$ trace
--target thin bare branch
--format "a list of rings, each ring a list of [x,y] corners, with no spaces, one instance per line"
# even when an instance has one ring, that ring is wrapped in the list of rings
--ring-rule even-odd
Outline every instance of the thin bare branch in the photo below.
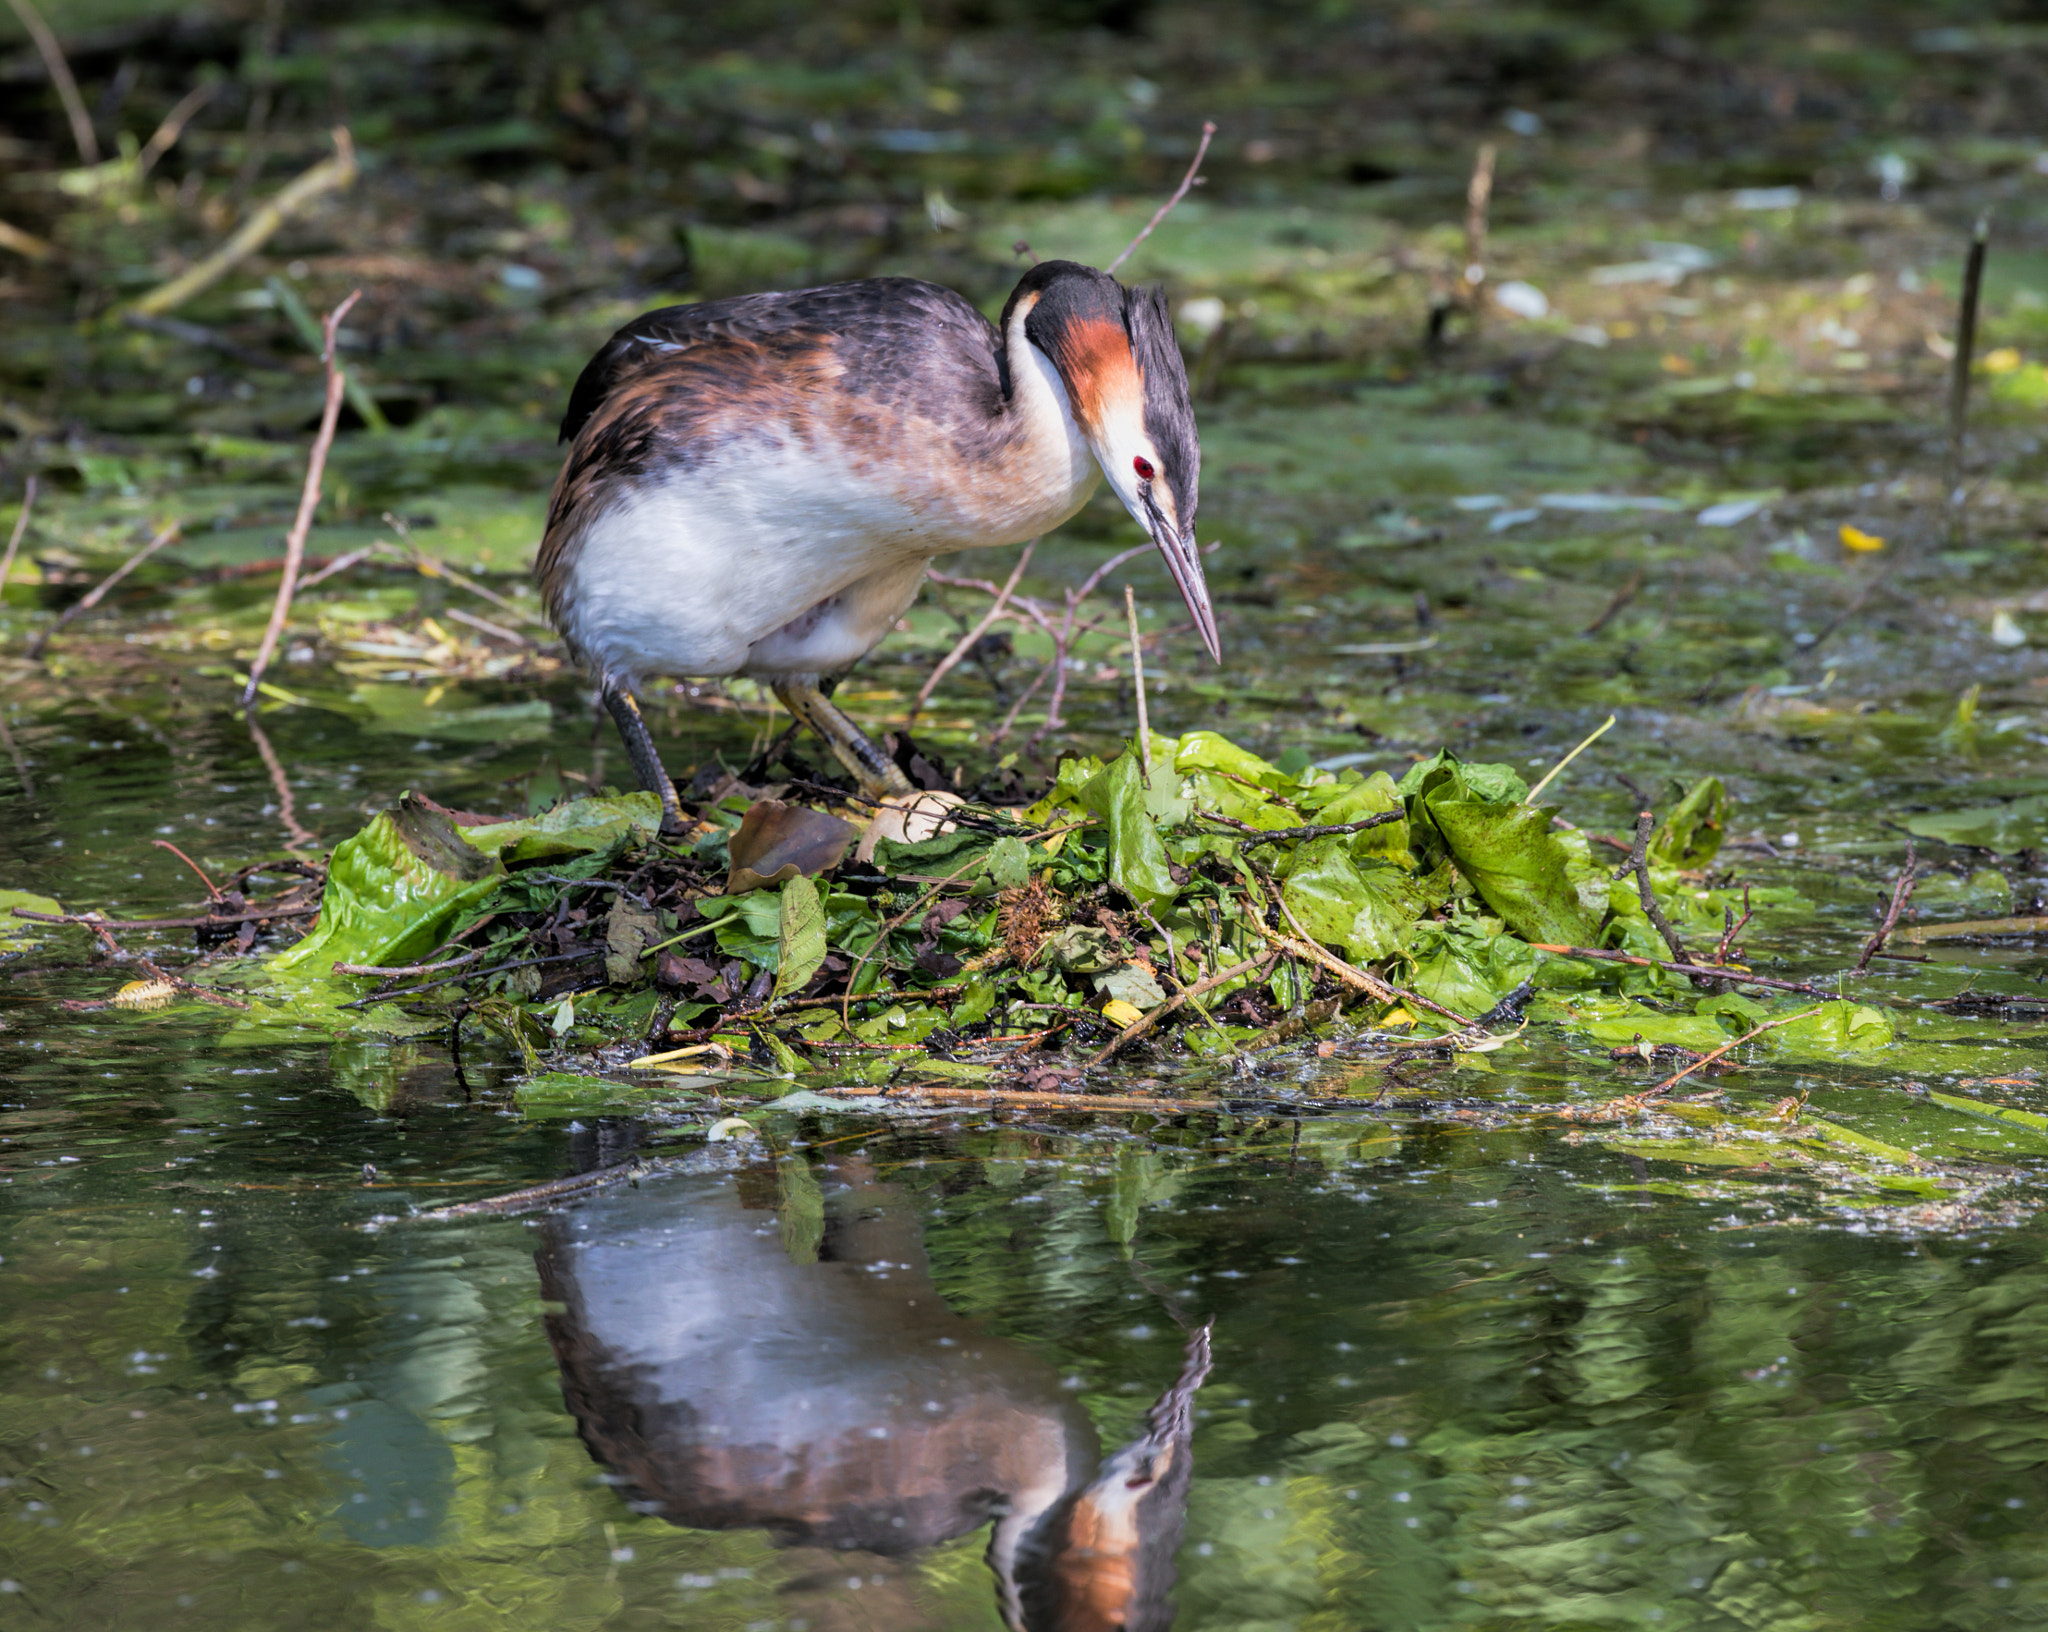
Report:
[[[126,309],[145,315],[158,315],[176,308],[219,280],[262,245],[307,203],[327,192],[347,189],[359,173],[349,131],[339,126],[332,132],[336,153],[306,170],[251,214],[241,227],[217,250],[178,276],[144,293]]]
[[[1277,953],[1259,954],[1226,968],[1188,986],[1122,1030],[1084,1064],[1087,1069],[1103,1064],[1130,1043],[1145,1035],[1178,1009],[1224,984],[1272,965],[1277,960]]]
[[[66,114],[82,163],[96,166],[101,157],[97,136],[75,79],[58,41],[31,0],[8,0],[8,4],[29,35],[43,61]]]
[[[1882,951],[1896,927],[1915,886],[1916,850],[1913,842],[1909,837],[1904,863],[1894,884],[1885,913],[1878,928],[1863,948],[1850,973],[1863,974],[1874,957]]]
[[[138,180],[147,176],[156,163],[179,139],[188,123],[219,92],[219,82],[208,81],[195,87],[172,108],[137,155],[135,175]]]
[[[1113,274],[1142,244],[1195,185],[1200,168],[1217,129],[1214,121],[1205,121],[1196,153],[1176,190],[1105,270]]]
[[[1028,566],[1038,541],[1034,539],[1026,543],[1008,579],[994,594],[993,604],[977,624],[965,634],[932,671],[923,684],[906,717],[906,725],[914,722],[925,706],[935,688],[948,672],[967,656],[985,633],[1003,614],[1009,598]]]
[[[451,583],[489,602],[524,623],[543,628],[552,628],[545,617],[520,606],[481,583],[423,552],[407,536],[404,550],[380,540],[371,547],[375,553],[388,555],[404,561],[422,576]],[[398,518],[388,513],[384,517],[387,523],[395,523]]]
[[[154,847],[163,849],[174,855],[198,876],[207,889],[212,900],[219,903],[223,898],[222,892],[200,865],[175,844],[167,840],[153,838],[151,842]]]
[[[1821,1012],[1818,1006],[1791,1015],[1760,1023],[1742,1035],[1691,1062],[1637,1098],[1647,1098],[1664,1094],[1688,1076],[1723,1057],[1735,1049],[1767,1031],[1805,1019]]]
[[[30,660],[39,660],[53,636],[75,618],[92,609],[117,585],[159,549],[179,536],[182,524],[174,521],[168,524],[110,575],[61,613],[55,621],[37,634],[26,649]]]
[[[4,588],[27,528],[38,491],[38,478],[32,474],[26,478],[22,502],[4,554],[0,559],[0,591]]]
[[[0,247],[37,262],[47,262],[57,258],[59,252],[54,244],[7,222],[0,220]]]
[[[320,496],[324,468],[336,431],[347,380],[337,357],[336,336],[339,324],[360,297],[361,290],[353,291],[326,316],[323,328],[326,386],[322,417],[309,458],[297,513],[287,538],[286,557],[279,588],[266,629],[252,666],[242,700],[244,708],[253,705],[265,672],[275,652],[295,593],[308,537]]]
[[[410,977],[464,967],[476,962],[488,954],[489,948],[478,948],[455,958],[400,966],[384,966],[337,962],[331,965],[332,972],[339,975],[380,977],[385,978]]]

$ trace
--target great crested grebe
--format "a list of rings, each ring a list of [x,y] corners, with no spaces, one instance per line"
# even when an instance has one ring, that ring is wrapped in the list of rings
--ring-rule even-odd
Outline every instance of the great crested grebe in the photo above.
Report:
[[[644,676],[747,676],[767,682],[794,716],[818,731],[871,799],[911,793],[907,778],[819,689],[873,647],[909,606],[931,558],[954,550],[1024,543],[1074,516],[1103,475],[1159,548],[1211,657],[1221,661],[1217,630],[1194,536],[1200,454],[1187,382],[1164,296],[1071,261],[1042,261],[1022,277],[994,326],[959,294],[912,278],[883,278],[658,309],[621,328],[581,372],[560,429],[571,447],[555,485],[536,570],[553,623],[597,680],[641,783],[661,798],[666,829],[681,826],[680,804],[633,695]]]

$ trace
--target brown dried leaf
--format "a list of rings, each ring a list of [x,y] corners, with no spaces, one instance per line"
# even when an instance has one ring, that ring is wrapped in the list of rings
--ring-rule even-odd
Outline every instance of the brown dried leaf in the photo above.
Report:
[[[860,831],[835,817],[765,798],[751,805],[728,845],[730,868],[724,891],[727,896],[784,883],[797,876],[815,876],[837,865]]]

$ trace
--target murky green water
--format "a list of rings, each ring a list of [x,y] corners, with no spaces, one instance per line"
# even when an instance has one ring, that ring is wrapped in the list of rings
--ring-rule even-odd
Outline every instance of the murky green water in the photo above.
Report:
[[[1196,1400],[1177,1627],[2007,1627],[2046,1618],[2043,1226],[1995,1221],[2032,1196],[2046,1158],[1980,1132],[1972,1149],[1989,1199],[1920,1228],[1897,1208],[1859,1210],[1810,1177],[1758,1168],[1694,1189],[1683,1165],[1587,1142],[1556,1121],[1501,1126],[1454,1102],[1611,1091],[1612,1069],[1582,1046],[1501,1057],[1489,1077],[1424,1069],[1385,1103],[1295,1120],[1270,1095],[1341,1086],[1346,1060],[1269,1062],[1241,1108],[1168,1119],[938,1113],[890,1121],[798,1114],[770,1123],[770,1146],[704,1148],[694,1125],[516,1115],[506,1059],[438,1039],[226,1046],[214,1016],[59,1010],[117,975],[71,942],[16,965],[0,993],[0,1571],[8,1626],[991,1627],[1001,1625],[986,1516],[1128,1441],[1179,1369],[1188,1327],[1213,1319],[1214,1370]],[[2,834],[11,875],[130,912],[184,901],[149,837],[261,852],[274,830],[269,783],[238,724],[197,717],[157,742],[87,708],[14,723],[35,796],[10,789]],[[425,771],[344,734],[301,742],[300,816],[314,822]],[[619,1161],[637,1148],[656,1162],[644,1178],[546,1214],[422,1222],[412,1213]],[[1804,1086],[1876,1116],[1896,1083],[1877,1068],[1751,1073],[1751,1090]],[[773,1477],[713,1444],[793,1442],[812,1451]],[[510,774],[490,746],[444,781]]]
[[[1724,1085],[1736,1109],[1815,1137],[1709,1139],[1674,1116],[1595,1134],[1562,1116],[1642,1086],[1588,1031],[1543,1021],[1500,1053],[1393,1065],[1342,1038],[1233,1065],[1166,1054],[1096,1086],[1216,1096],[1213,1111],[1104,1117],[1017,1110],[768,1115],[765,1142],[707,1148],[701,1104],[608,1118],[521,1105],[518,1063],[486,1038],[256,1035],[216,1012],[73,1010],[137,973],[72,929],[31,954],[0,949],[0,1628],[992,1628],[1044,1572],[1000,1541],[1135,1438],[1206,1320],[1215,1364],[1194,1402],[1191,1485],[1150,1521],[1177,1556],[1179,1629],[1992,1629],[2048,1623],[2047,1135],[1930,1101],[1924,1088],[2043,1112],[2041,962],[2027,943],[1925,948],[1862,977],[1858,1001],[1988,999],[1959,1015],[1898,1007],[1885,1050],[1753,1059]],[[1573,822],[1624,833],[1637,805],[1616,778],[1724,777],[1736,809],[1715,882],[1796,889],[1750,936],[1757,968],[1798,979],[1851,962],[1915,815],[2048,795],[2037,411],[2038,359],[1984,387],[1975,532],[1948,548],[1934,492],[1942,331],[1960,218],[1996,191],[2015,231],[2037,231],[2032,140],[1926,210],[1825,196],[1762,213],[1707,192],[1614,195],[1595,138],[1554,159],[1509,146],[1503,199],[1494,270],[1544,283],[1553,315],[1418,354],[1427,281],[1450,268],[1467,157],[1430,139],[1426,194],[1310,184],[1195,203],[1132,266],[1231,312],[1231,346],[1203,352],[1204,508],[1229,668],[1148,656],[1156,729],[1218,728],[1260,752],[1399,770],[1441,745],[1539,773],[1613,712],[1618,728],[1557,786]],[[305,592],[257,741],[231,706],[271,581],[206,575],[271,558],[295,494],[310,381],[283,373],[248,392],[160,336],[22,323],[0,345],[19,372],[94,380],[104,444],[40,443],[43,505],[0,614],[0,885],[131,916],[193,911],[196,884],[152,839],[172,840],[217,871],[282,853],[286,814],[329,847],[408,787],[484,812],[623,774],[622,755],[553,660],[457,615],[518,618],[561,387],[632,303],[606,293],[438,346],[378,343],[367,376],[418,412],[398,432],[343,435],[313,550],[328,558],[400,533],[497,587],[510,609],[378,563]],[[999,303],[1011,241],[1105,259],[1151,204],[986,207],[968,249],[934,229],[885,265],[773,262],[756,282],[868,269],[974,276]],[[2008,855],[1923,842],[1925,922],[2041,910],[2048,818],[2026,806]],[[934,749],[988,772],[991,729],[1050,653],[1028,629],[1009,653],[956,672],[918,729]],[[1041,703],[1003,745],[1023,781],[1135,724],[1110,624],[1071,677],[1067,729],[1027,752]],[[978,603],[929,599],[847,688],[856,714],[890,724]],[[745,761],[771,731],[741,687],[723,710],[651,701],[674,770]],[[31,667],[25,636],[125,555],[164,512],[187,536]],[[638,1156],[644,1176],[543,1213],[434,1220],[417,1215]],[[1985,343],[2041,349],[2048,268],[2000,251]],[[1026,590],[1055,603],[1124,525],[1109,506],[1040,552]],[[1650,238],[1696,241],[1715,263],[1676,289],[1598,280]],[[1695,519],[1745,493],[1769,502],[1737,525]],[[1163,574],[1137,564],[1139,602],[1171,606]],[[307,290],[335,300],[357,273],[325,266]],[[1843,524],[1889,538],[1888,553],[1845,550]],[[1543,506],[1588,492],[1657,509]],[[127,946],[183,957],[182,937],[130,935]],[[208,321],[251,321],[224,287]],[[519,205],[565,209],[543,177]]]

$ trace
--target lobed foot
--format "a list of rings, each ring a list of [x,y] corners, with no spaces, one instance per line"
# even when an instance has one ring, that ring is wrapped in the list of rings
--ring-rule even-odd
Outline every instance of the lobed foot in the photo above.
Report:
[[[675,837],[686,831],[688,824],[681,809],[673,780],[664,768],[648,727],[635,700],[628,691],[607,687],[602,690],[603,700],[618,726],[630,761],[643,788],[655,794],[660,801],[662,813],[661,831],[664,836]]]
[[[913,794],[917,792],[899,768],[812,682],[787,681],[775,684],[775,693],[792,715],[818,734],[857,781],[863,794],[876,801]]]

